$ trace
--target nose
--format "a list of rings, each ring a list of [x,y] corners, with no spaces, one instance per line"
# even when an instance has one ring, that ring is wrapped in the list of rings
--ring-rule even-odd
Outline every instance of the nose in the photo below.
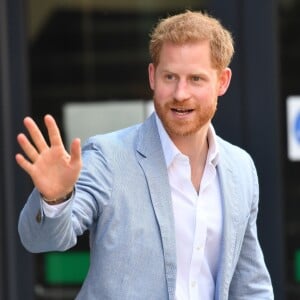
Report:
[[[178,101],[182,101],[186,100],[190,98],[190,94],[187,82],[183,79],[178,81],[176,86],[175,88],[174,95],[174,99]]]

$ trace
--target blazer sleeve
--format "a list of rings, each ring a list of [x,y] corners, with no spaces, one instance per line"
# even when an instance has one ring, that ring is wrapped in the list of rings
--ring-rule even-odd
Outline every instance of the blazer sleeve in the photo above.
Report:
[[[112,178],[109,164],[102,153],[100,145],[95,140],[91,139],[84,147],[82,156],[83,160],[83,167],[78,181],[75,186],[75,191],[70,202],[61,213],[54,217],[47,217],[43,212],[42,200],[39,193],[36,189],[33,190],[20,214],[18,226],[19,236],[24,247],[29,251],[34,253],[50,251],[64,251],[76,245],[77,241],[77,236],[81,235],[87,230],[91,230],[96,223],[104,207],[109,205],[111,196],[112,182]]]
[[[260,300],[264,299],[272,300],[274,298],[271,280],[264,259],[262,250],[259,243],[257,232],[257,224],[256,224],[258,212],[259,194],[258,178],[254,164],[250,157],[251,170],[249,178],[249,182],[251,177],[253,190],[250,194],[250,213],[241,246],[240,253],[230,286],[229,295],[229,299],[234,300]]]

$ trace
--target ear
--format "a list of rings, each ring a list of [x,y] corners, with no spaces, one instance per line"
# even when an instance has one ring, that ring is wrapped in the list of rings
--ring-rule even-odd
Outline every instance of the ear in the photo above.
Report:
[[[153,63],[150,63],[148,67],[148,71],[149,83],[152,90],[154,90],[155,84],[155,67]]]
[[[226,68],[222,70],[219,75],[219,90],[218,95],[221,96],[225,94],[230,84],[231,79],[232,75],[232,72],[230,68]]]

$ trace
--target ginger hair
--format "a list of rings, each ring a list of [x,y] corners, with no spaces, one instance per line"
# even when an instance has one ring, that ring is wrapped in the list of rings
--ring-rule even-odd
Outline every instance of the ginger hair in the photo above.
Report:
[[[170,42],[178,45],[182,45],[188,43],[193,43],[205,41],[209,41],[211,56],[211,60],[212,66],[218,70],[221,70],[229,66],[234,52],[234,45],[231,33],[225,28],[221,24],[217,19],[201,12],[193,12],[189,10],[183,13],[168,17],[164,19],[160,20],[150,35],[149,51],[152,61],[156,67],[159,63],[160,54],[163,44],[166,42]]]

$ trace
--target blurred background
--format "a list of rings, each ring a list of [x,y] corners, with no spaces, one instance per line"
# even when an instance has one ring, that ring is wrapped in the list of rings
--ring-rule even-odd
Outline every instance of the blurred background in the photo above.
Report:
[[[12,300],[73,299],[84,279],[89,264],[88,235],[81,236],[78,246],[65,253],[30,254],[21,246],[17,232],[18,215],[32,188],[30,180],[16,165],[13,155],[20,150],[16,143],[16,134],[23,130],[22,119],[27,115],[33,116],[41,127],[44,114],[52,113],[59,123],[66,145],[75,135],[84,139],[89,135],[105,132],[143,121],[152,110],[151,97],[147,76],[149,33],[158,19],[188,9],[206,11],[219,19],[233,34],[237,51],[232,63],[233,79],[229,91],[220,99],[218,112],[214,122],[217,133],[233,143],[245,148],[252,156],[257,167],[260,183],[260,209],[258,221],[259,236],[267,264],[272,277],[276,299],[300,300],[300,82],[300,0],[163,0],[42,0],[0,0],[0,222],[0,299]]]

